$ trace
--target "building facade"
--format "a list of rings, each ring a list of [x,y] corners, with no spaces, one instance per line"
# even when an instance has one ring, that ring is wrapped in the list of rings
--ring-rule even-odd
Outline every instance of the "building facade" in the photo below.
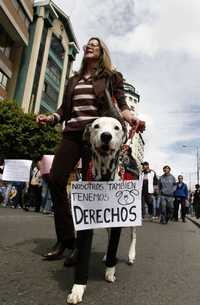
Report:
[[[45,1],[34,1],[34,8],[33,21],[30,25],[29,31],[30,35],[28,45],[24,51],[18,78],[15,99],[25,112],[32,112],[36,113],[43,112],[54,112],[62,102],[64,91],[65,83],[70,73],[71,67],[74,60],[79,49],[69,18],[63,11],[50,0]]]
[[[29,36],[29,26],[33,19],[33,0],[1,0],[0,3],[0,99],[13,99],[15,94],[16,86],[23,52],[24,48],[28,46]]]
[[[126,101],[130,109],[135,116],[138,116],[138,107],[140,100],[140,96],[136,91],[134,86],[129,83],[125,81],[124,84],[124,86]],[[134,135],[133,139],[129,140],[130,142],[130,147],[131,145],[133,155],[137,162],[140,169],[141,169],[141,164],[144,158],[144,146],[145,144],[141,134],[142,133],[138,133]],[[130,126],[128,126],[128,131],[130,130]]]

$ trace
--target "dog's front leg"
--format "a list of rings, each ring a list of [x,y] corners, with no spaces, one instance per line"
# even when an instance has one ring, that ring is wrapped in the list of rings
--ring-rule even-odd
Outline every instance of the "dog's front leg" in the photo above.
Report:
[[[115,228],[111,228],[110,233],[109,243],[108,246],[106,262],[105,279],[106,281],[111,282],[115,282],[116,278],[115,274],[116,270],[117,258],[116,256],[118,248],[121,231],[121,228],[119,227],[113,227]]]
[[[114,266],[112,267],[106,267],[105,274],[105,280],[108,282],[115,282],[116,280],[115,271],[116,273],[116,267]]]
[[[128,258],[128,264],[131,265],[135,262],[136,252],[136,228],[134,227],[129,228],[131,229],[131,241],[129,249]]]
[[[70,304],[77,304],[81,302],[82,302],[82,300],[86,287],[86,285],[76,284],[74,284],[72,288],[71,293],[68,295],[67,299],[67,303]]]

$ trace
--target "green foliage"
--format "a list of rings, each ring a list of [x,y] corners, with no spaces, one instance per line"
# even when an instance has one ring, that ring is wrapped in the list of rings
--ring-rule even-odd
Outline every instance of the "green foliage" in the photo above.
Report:
[[[0,101],[0,158],[5,159],[27,159],[36,160],[44,154],[54,154],[55,147],[60,140],[61,135],[60,131],[56,130],[55,128],[48,125],[40,126],[36,123],[34,114],[25,114],[21,109],[15,102],[11,101]]]

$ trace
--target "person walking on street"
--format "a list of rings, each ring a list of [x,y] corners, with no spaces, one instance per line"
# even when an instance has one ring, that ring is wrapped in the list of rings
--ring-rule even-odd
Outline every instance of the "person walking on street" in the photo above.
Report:
[[[195,216],[198,220],[200,217],[200,185],[198,184],[195,185],[195,190],[193,196],[193,206],[195,214]]]
[[[161,216],[160,223],[163,224],[167,224],[169,220],[173,218],[174,204],[174,193],[176,189],[176,180],[174,176],[170,173],[171,169],[170,166],[166,165],[163,168],[163,170],[164,174],[160,177],[159,181],[159,185],[161,205]]]
[[[158,180],[155,171],[149,168],[149,163],[146,161],[142,163],[143,168],[142,170],[141,177],[143,182],[142,187],[142,216],[144,219],[145,215],[145,208],[147,204],[148,212],[148,214],[152,219],[154,210],[153,207],[153,196],[155,187],[158,185]]]
[[[187,185],[183,182],[183,176],[181,175],[178,176],[178,181],[176,185],[176,189],[174,194],[175,198],[174,205],[174,220],[177,221],[178,221],[178,218],[179,204],[181,204],[181,217],[183,222],[185,222],[186,210],[186,201],[188,198],[188,189]]]
[[[28,190],[29,197],[29,201],[28,204],[25,205],[25,210],[28,211],[29,207],[33,207],[35,208],[35,212],[40,212],[40,208],[42,200],[42,178],[40,172],[40,161],[37,161],[36,165],[33,169],[31,175],[31,177]]]
[[[83,138],[83,133],[86,126],[97,118],[105,115],[108,110],[107,94],[105,92],[109,92],[110,96],[115,98],[121,113],[121,122],[127,121],[133,127],[137,127],[137,132],[144,130],[144,123],[133,116],[127,105],[125,100],[122,75],[113,69],[108,49],[102,40],[93,36],[84,47],[84,54],[81,66],[80,71],[70,78],[66,87],[63,101],[59,109],[54,113],[50,115],[41,114],[37,116],[37,121],[40,125],[49,123],[53,125],[65,122],[62,141],[56,152],[51,169],[49,180],[49,185],[54,206],[54,216],[57,241],[54,247],[43,256],[49,260],[57,259],[61,257],[66,248],[72,249],[71,255],[66,258],[65,265],[70,265],[73,261],[76,251],[72,251],[75,247],[75,235],[70,206],[66,190],[67,181],[77,162],[82,158],[82,170],[83,180],[85,180],[88,165],[91,158],[88,146],[84,145]],[[77,245],[81,239],[80,236],[84,234],[85,243],[91,244],[92,236],[92,230],[77,232]]]

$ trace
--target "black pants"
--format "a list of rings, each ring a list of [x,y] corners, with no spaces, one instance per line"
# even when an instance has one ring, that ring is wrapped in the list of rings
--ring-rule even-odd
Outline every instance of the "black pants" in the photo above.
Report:
[[[175,198],[174,205],[174,218],[177,222],[178,220],[178,214],[179,208],[179,204],[181,204],[181,216],[182,220],[185,220],[186,213],[185,198]]]
[[[29,185],[29,191],[28,189],[29,196],[28,194],[29,198],[29,206],[34,207],[36,212],[39,212],[40,210],[41,203],[42,197],[42,187],[38,185]]]
[[[147,204],[148,210],[148,214],[151,216],[153,216],[153,195],[148,193],[144,194],[142,194],[142,215],[144,218],[145,214],[145,204]]]
[[[23,186],[15,186],[17,191],[16,195],[13,200],[13,204],[16,209],[18,206],[19,205],[22,209],[23,207]]]
[[[63,137],[62,141],[59,146],[55,155],[50,173],[49,180],[49,186],[53,203],[54,213],[55,228],[58,241],[64,244],[69,248],[74,248],[75,236],[74,227],[71,213],[71,209],[69,201],[67,195],[66,187],[69,176],[73,170],[80,158],[82,158],[82,166],[83,178],[86,174],[87,167],[90,159],[90,151],[87,145],[82,142],[82,132],[72,132],[67,134]]]
[[[93,230],[85,230],[81,231],[77,231],[77,237],[78,259],[78,264],[76,265],[75,274],[75,284],[83,284],[83,285],[87,284],[89,267],[91,252],[93,234]],[[121,228],[116,227],[118,228],[111,228],[111,231],[108,246],[106,258],[106,265],[107,267],[111,267],[115,266],[117,262],[117,258],[116,257],[119,241],[120,240]]]

